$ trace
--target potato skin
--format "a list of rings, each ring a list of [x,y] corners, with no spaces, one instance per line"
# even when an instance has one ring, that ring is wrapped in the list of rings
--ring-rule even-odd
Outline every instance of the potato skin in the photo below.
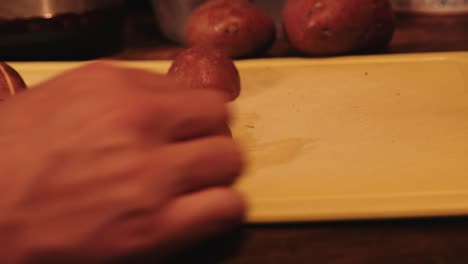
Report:
[[[276,29],[272,18],[265,12],[253,4],[246,0],[211,0],[201,5],[193,11],[188,20],[186,27],[186,42],[188,46],[203,46],[212,47],[220,50],[232,58],[247,57],[255,55],[266,50],[273,44],[276,34]]]
[[[283,24],[287,38],[293,47],[304,54],[314,56],[321,56],[336,55],[359,51],[374,50],[383,48],[389,44],[393,36],[394,30],[394,21],[393,12],[390,4],[388,0],[288,0],[283,11]]]
[[[6,100],[8,98],[16,94],[27,90],[27,87],[24,81],[18,72],[6,63],[0,61],[0,101]]]
[[[359,48],[359,50],[368,51],[373,51],[382,49],[388,46],[392,40],[395,30],[395,19],[393,11],[390,2],[387,0],[381,0],[379,1],[374,1],[374,26],[369,27],[369,29],[366,35],[363,39]]]
[[[167,75],[186,83],[191,89],[212,89],[221,91],[225,93],[227,101],[231,101],[237,98],[240,93],[240,75],[235,65],[232,60],[219,50],[210,49],[205,47],[193,47],[183,51],[176,57],[169,70]]]

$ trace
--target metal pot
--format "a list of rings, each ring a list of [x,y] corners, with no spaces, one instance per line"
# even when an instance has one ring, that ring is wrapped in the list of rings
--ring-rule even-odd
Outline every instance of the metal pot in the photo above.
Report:
[[[0,8],[0,19],[24,19],[41,17],[44,18],[50,18],[55,16],[69,13],[78,14],[105,8],[111,8],[122,4],[122,0],[55,0],[12,0],[8,1],[2,1]]]
[[[206,0],[152,0],[153,7],[157,23],[162,33],[170,40],[180,43],[184,43],[184,34],[186,22],[188,17],[194,9],[204,2]],[[253,0],[252,2],[267,12],[275,21],[277,28],[278,38],[283,37],[281,22],[281,16],[282,10],[285,0]]]
[[[400,12],[426,13],[429,14],[455,14],[468,13],[468,0],[433,0],[429,1],[415,0],[391,0],[391,2],[395,11]]]
[[[0,60],[65,60],[88,59],[111,54],[120,48],[123,24],[123,2],[119,0],[13,0],[0,3]]]

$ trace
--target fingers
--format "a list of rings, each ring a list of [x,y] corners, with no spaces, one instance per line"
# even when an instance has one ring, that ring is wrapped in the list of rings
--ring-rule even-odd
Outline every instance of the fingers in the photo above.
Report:
[[[161,123],[157,128],[163,130],[168,140],[183,140],[221,133],[225,132],[225,126],[229,121],[230,115],[224,101],[222,94],[216,92],[204,90],[190,90],[166,96],[163,104],[171,109],[167,111],[171,118],[167,118],[165,123]]]
[[[242,223],[245,217],[246,206],[244,199],[238,192],[225,188],[212,188],[203,191],[180,197],[169,202],[163,207],[156,210],[146,217],[138,218],[133,222],[119,228],[114,232],[124,233],[125,239],[108,240],[104,237],[99,239],[103,239],[108,243],[102,243],[103,249],[99,248],[98,253],[92,254],[93,250],[96,250],[96,246],[92,246],[92,250],[88,253],[92,256],[100,255],[117,257],[128,256],[133,260],[138,256],[151,252],[151,256],[158,260],[168,257],[191,246],[196,243],[229,231]]]
[[[116,71],[110,74],[114,75],[118,74],[120,78],[127,79],[135,90],[140,89],[144,89],[150,92],[176,92],[189,89],[190,88],[180,82],[161,73],[153,72],[147,70],[125,67],[120,67],[112,66],[109,64],[99,64],[95,67],[102,67],[102,65],[106,65],[103,67],[111,68],[110,71]]]
[[[224,100],[224,95],[217,91],[197,90],[191,89],[182,83],[178,82],[174,79],[141,70],[131,69],[125,69],[125,74],[131,79],[145,87],[152,93],[146,95],[154,99],[153,104],[160,106],[155,109],[166,114],[167,123],[161,122],[156,122],[156,129],[165,131],[167,139],[172,140],[184,140],[208,135],[231,134],[226,124],[229,122],[230,116]],[[174,93],[162,93],[169,91]]]
[[[84,83],[76,88],[70,88],[66,90],[70,97],[86,100],[86,102],[99,110],[106,121],[113,122],[108,126],[127,131],[139,131],[138,135],[146,133],[147,137],[139,139],[146,141],[149,137],[161,139],[168,141],[177,141],[224,133],[225,124],[229,122],[229,113],[222,94],[216,91],[206,90],[196,90],[185,88],[185,86],[167,77],[142,70],[118,68],[107,64],[98,63],[89,65],[64,74],[48,82],[71,83],[83,83],[83,76],[87,77]],[[94,94],[91,98],[90,93]]]
[[[243,197],[235,191],[225,188],[213,188],[181,197],[175,200],[160,212],[160,216],[154,224],[157,229],[153,235],[155,241],[157,241],[155,248],[167,252],[176,249],[180,250],[190,246],[195,243],[217,236],[234,228],[243,222],[245,217],[246,205]]]
[[[229,137],[209,137],[168,146],[160,152],[166,159],[166,168],[173,177],[168,178],[168,188],[171,189],[174,195],[178,195],[200,190],[204,188],[216,186],[229,186],[238,178],[242,171],[244,166],[244,162],[239,145]]]
[[[198,90],[188,89],[182,84],[172,79],[141,70],[129,69],[124,69],[125,73],[129,79],[134,80],[136,86],[146,87],[146,93],[141,96],[137,96],[133,107],[131,106],[127,107],[128,111],[132,111],[132,109],[141,109],[142,105],[151,105],[154,107],[142,107],[145,112],[141,111],[135,112],[141,116],[136,118],[143,123],[141,127],[153,135],[156,133],[162,133],[165,138],[170,141],[177,141],[218,134],[225,133],[225,125],[230,119],[230,115],[224,99],[224,95],[216,91]]]

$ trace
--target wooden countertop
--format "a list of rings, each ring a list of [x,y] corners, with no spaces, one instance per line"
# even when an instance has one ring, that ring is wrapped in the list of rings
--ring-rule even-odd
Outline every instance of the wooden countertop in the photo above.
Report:
[[[246,263],[261,264],[275,263],[294,264],[306,263],[329,264],[346,264],[350,263],[369,264],[381,263],[416,264],[468,263],[468,218],[461,218],[357,222],[251,226],[242,227],[240,231],[202,245],[196,250],[185,254],[174,262],[179,263],[217,263],[240,264]],[[404,53],[442,51],[468,51],[468,15],[452,16],[424,16],[398,15],[398,29],[387,53]],[[160,40],[151,17],[134,17],[128,21],[126,49],[114,57],[120,59],[171,59],[183,48]],[[270,52],[270,56],[286,56],[290,54],[286,45],[279,43],[279,49]]]

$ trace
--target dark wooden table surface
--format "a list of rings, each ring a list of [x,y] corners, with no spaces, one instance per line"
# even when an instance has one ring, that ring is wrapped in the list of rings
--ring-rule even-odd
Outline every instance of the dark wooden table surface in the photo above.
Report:
[[[354,222],[275,225],[243,226],[241,230],[202,245],[195,250],[188,252],[175,261],[179,263],[226,263],[231,264],[252,263],[256,264],[267,263],[289,263],[346,264],[350,263],[373,264],[377,263],[422,264],[468,263],[468,218],[458,218]],[[404,53],[442,51],[468,51],[468,15],[436,17],[432,16],[424,16],[398,15],[398,29],[387,53]],[[126,32],[127,37],[125,50],[113,57],[120,59],[171,59],[183,48],[163,41],[159,38],[151,17],[139,16],[129,19]],[[280,43],[277,49],[270,52],[270,56],[286,56],[291,54],[285,43]]]

